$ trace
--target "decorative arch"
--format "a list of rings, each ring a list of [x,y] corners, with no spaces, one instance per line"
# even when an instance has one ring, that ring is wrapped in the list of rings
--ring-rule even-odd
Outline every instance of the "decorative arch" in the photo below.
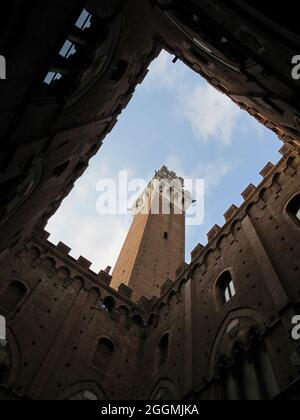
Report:
[[[284,216],[287,216],[289,221],[293,226],[293,227],[297,227],[300,228],[300,192],[296,192],[298,193],[292,195],[284,207]]]
[[[0,298],[0,306],[6,313],[11,314],[21,305],[28,294],[29,290],[27,286],[23,281],[17,280],[13,280],[1,291]]]
[[[92,361],[93,365],[103,371],[107,371],[109,367],[113,357],[116,351],[116,346],[114,342],[111,338],[112,337],[105,336],[101,336],[97,341]]]
[[[150,401],[160,400],[171,401],[179,400],[179,392],[175,385],[173,381],[167,378],[163,378],[165,379],[160,379],[155,386],[152,391],[149,398]]]
[[[254,318],[250,315],[258,314],[253,311],[248,317],[244,312],[241,316],[236,317],[226,324],[226,329],[218,343],[217,352],[211,363],[212,374],[218,378],[220,392],[223,388],[223,395],[225,400],[271,400],[279,394],[278,382],[271,358],[263,336],[265,329],[265,325]]]
[[[182,289],[188,281],[189,279],[190,278],[186,277],[182,279],[179,284],[178,287],[179,292],[183,291],[182,290]]]
[[[42,252],[41,251],[37,246],[32,246],[27,249],[25,248],[24,252],[21,254],[21,258],[29,264],[33,265],[36,261],[40,260]]]
[[[242,226],[241,227],[241,222],[243,218],[243,216],[236,216],[230,225],[230,231],[232,234],[235,240],[236,240],[236,236],[237,232],[241,230]]]
[[[125,305],[122,305],[118,307],[118,310],[120,314],[126,317],[128,317],[130,312],[129,308]]]
[[[101,305],[101,309],[106,312],[110,313],[113,312],[116,307],[116,303],[115,299],[111,296],[106,296],[103,300]]]
[[[48,258],[43,259],[41,263],[41,268],[42,268],[46,269],[47,273],[50,278],[54,276],[56,274],[56,270],[57,264],[55,259],[50,257],[46,257]]]
[[[98,383],[94,381],[87,381],[89,380],[75,383],[65,388],[58,396],[57,400],[92,400],[91,396],[96,397],[95,400],[102,401],[107,399],[104,392]]]
[[[59,279],[63,282],[64,282],[69,278],[71,277],[71,272],[68,268],[64,266],[61,266],[57,268],[57,275]]]
[[[215,368],[217,360],[219,350],[221,345],[222,340],[226,333],[226,331],[232,321],[242,318],[247,318],[252,320],[264,329],[266,325],[267,321],[263,314],[251,308],[242,308],[229,312],[223,323],[220,328],[217,334],[213,345],[211,349],[209,362],[208,373],[209,380],[213,379],[215,375]]]
[[[223,234],[221,234],[219,238],[217,239],[216,246],[216,250],[217,248],[220,252],[222,248],[222,243],[226,240],[227,236],[224,232]]]
[[[213,255],[214,251],[215,250],[211,247],[204,253],[203,260],[203,265],[204,263],[207,268],[208,264],[208,259],[211,258],[209,257]]]
[[[133,314],[132,320],[137,326],[141,328],[145,325],[143,317],[139,314],[135,314],[134,316]]]
[[[8,326],[7,329],[7,342],[9,354],[9,363],[10,363],[8,375],[7,384],[9,387],[13,387],[17,381],[21,368],[21,349],[17,338],[13,332]]]
[[[176,291],[177,290],[172,290],[169,294],[167,300],[169,305],[170,304],[171,304],[172,299],[175,298],[177,303],[178,301],[179,303],[178,295]]]
[[[88,304],[92,306],[96,306],[98,301],[100,300],[101,296],[101,292],[99,288],[97,287],[93,287],[88,290]]]
[[[71,279],[71,282],[70,286],[75,292],[79,292],[80,290],[85,288],[86,286],[86,284],[84,278],[80,276],[75,276],[75,277]]]
[[[149,328],[153,327],[155,328],[157,326],[158,322],[158,318],[156,314],[154,313],[152,313],[148,319],[147,322],[147,327]]]

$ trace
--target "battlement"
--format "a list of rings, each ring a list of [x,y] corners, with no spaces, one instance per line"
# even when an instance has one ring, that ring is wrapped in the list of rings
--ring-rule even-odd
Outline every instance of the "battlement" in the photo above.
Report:
[[[275,166],[272,162],[268,162],[260,172],[260,174],[263,178],[260,184],[256,186],[251,183],[247,187],[241,194],[244,200],[244,201],[240,207],[238,207],[234,204],[231,205],[224,215],[225,222],[224,226],[215,225],[207,234],[208,239],[208,243],[205,247],[199,243],[191,253],[192,261],[193,261],[201,256],[201,254],[205,254],[210,247],[211,242],[216,241],[223,233],[226,227],[236,218],[240,216],[254,198],[260,191],[271,183],[278,170],[285,165],[284,172],[289,174],[292,176],[296,173],[295,169],[290,166],[290,157],[297,156],[300,154],[287,145],[285,145],[278,151],[283,156]]]
[[[156,171],[154,178],[155,179],[163,180],[167,180],[171,182],[174,181],[179,181],[182,187],[184,186],[184,180],[182,177],[178,177],[174,171],[170,171],[165,165],[158,171]]]
[[[93,278],[96,282],[100,282],[109,288],[112,278],[110,274],[111,267],[108,267],[104,270],[102,270],[98,273],[91,269],[92,264],[89,260],[82,256],[80,256],[77,260],[70,255],[72,249],[68,246],[62,242],[60,242],[56,245],[49,241],[50,233],[45,230],[39,232],[37,239],[43,242],[55,253],[62,259],[66,261],[67,264],[71,264],[75,269]]]
[[[132,210],[135,215],[143,212],[147,214],[150,210],[156,214],[159,212],[159,204],[158,197],[162,195],[166,202],[169,202],[183,210],[183,204],[184,202],[188,203],[192,196],[188,192],[184,190],[184,180],[182,177],[178,177],[174,171],[170,171],[165,165],[160,170],[156,171],[154,176],[151,180],[146,188],[134,204]]]
[[[157,304],[167,294],[172,290],[185,274],[193,265],[196,260],[199,261],[208,251],[214,247],[221,235],[225,235],[235,219],[242,219],[248,207],[251,202],[256,203],[259,201],[260,191],[266,188],[273,188],[274,180],[278,173],[285,173],[293,176],[296,171],[292,166],[292,158],[298,156],[298,153],[285,146],[280,151],[283,156],[279,162],[275,165],[270,162],[267,163],[260,173],[263,178],[260,184],[257,186],[250,184],[241,194],[244,200],[241,206],[231,205],[224,215],[225,222],[224,226],[215,225],[207,234],[208,242],[206,246],[199,243],[191,253],[192,260],[191,265],[183,264],[179,267],[176,273],[176,282],[168,280],[161,287],[160,297],[150,300],[144,297],[140,298],[137,304],[132,301],[133,294],[133,290],[125,284],[120,284],[116,291],[110,287],[112,278],[110,274],[110,266],[98,273],[91,270],[92,263],[81,255],[77,260],[70,256],[71,248],[61,242],[56,246],[49,242],[49,233],[45,231],[40,232],[39,239],[45,241],[52,251],[56,253],[62,258],[66,259],[66,265],[70,264],[77,270],[92,278],[96,282],[100,283],[102,287],[108,288],[116,295],[131,301],[133,305],[137,305],[142,308],[151,308]],[[183,179],[178,178],[174,172],[169,171],[167,167],[161,167],[163,168],[155,174],[159,178],[167,176],[171,179],[180,179],[181,185],[184,185]]]

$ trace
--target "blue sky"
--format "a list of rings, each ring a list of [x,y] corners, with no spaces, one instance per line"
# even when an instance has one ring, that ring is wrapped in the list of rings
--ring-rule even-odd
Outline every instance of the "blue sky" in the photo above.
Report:
[[[232,101],[214,89],[205,81],[179,61],[172,63],[173,57],[164,51],[150,67],[149,73],[143,84],[138,87],[132,100],[122,114],[114,130],[106,139],[99,153],[90,163],[89,169],[76,184],[74,189],[48,224],[47,229],[51,234],[50,239],[53,243],[64,242],[72,248],[71,255],[76,258],[82,255],[93,263],[92,267],[96,272],[108,265],[114,266],[132,220],[132,215],[117,215],[101,216],[97,213],[96,204],[99,194],[96,190],[96,183],[103,178],[116,179],[116,174],[122,170],[129,170],[130,177],[150,180],[156,170],[165,164],[180,176],[187,178],[204,178],[206,187],[205,194],[205,222],[200,226],[187,227],[186,255],[188,263],[190,253],[199,242],[205,245],[207,241],[206,234],[217,222],[221,227],[224,223],[223,215],[232,203],[238,205],[242,203],[241,193],[249,183],[258,184],[261,180],[259,173],[268,161],[275,163],[280,159],[279,150],[281,143],[275,135],[257,122],[245,112],[241,111]]]

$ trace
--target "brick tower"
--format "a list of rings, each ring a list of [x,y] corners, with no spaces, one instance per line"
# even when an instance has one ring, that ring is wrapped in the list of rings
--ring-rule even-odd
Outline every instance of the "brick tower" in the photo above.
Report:
[[[162,285],[168,280],[174,281],[176,277],[176,271],[184,261],[185,255],[185,209],[187,202],[187,194],[184,190],[184,180],[164,166],[155,175],[144,192],[133,207],[134,219],[112,275],[112,287],[117,289],[122,283],[133,289],[135,301],[142,297],[150,298],[154,296],[159,296]]]

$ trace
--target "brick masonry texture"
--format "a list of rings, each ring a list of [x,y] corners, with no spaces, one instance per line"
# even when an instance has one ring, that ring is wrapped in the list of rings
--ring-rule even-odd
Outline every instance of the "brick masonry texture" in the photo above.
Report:
[[[299,193],[300,159],[298,151],[285,151],[281,162],[264,173],[265,177],[258,187],[252,188],[241,207],[232,211],[225,224],[211,239],[206,247],[198,246],[194,252],[191,265],[182,264],[174,281],[169,281],[163,285],[160,296],[135,299],[130,297],[135,292],[121,284],[118,291],[110,287],[111,278],[104,270],[97,274],[91,271],[87,262],[82,257],[77,261],[69,256],[70,248],[63,244],[55,246],[47,241],[48,234],[42,231],[20,251],[7,257],[3,264],[0,279],[0,297],[11,281],[19,281],[25,286],[26,292],[13,310],[7,311],[2,307],[1,312],[7,317],[11,364],[5,387],[1,391],[2,398],[7,399],[7,393],[14,399],[27,397],[33,399],[77,399],[87,391],[101,399],[157,399],[161,395],[169,399],[227,399],[226,385],[222,379],[221,359],[230,354],[234,345],[246,345],[245,337],[255,330],[270,359],[276,380],[276,398],[299,398],[299,360],[298,343],[292,340],[290,334],[292,317],[299,309],[299,226],[288,212],[287,205]],[[236,295],[227,305],[219,299],[218,278],[227,269],[232,274]],[[100,339],[110,340],[114,350],[104,364],[95,357]],[[168,333],[169,338],[167,359],[161,364],[161,340]]]

